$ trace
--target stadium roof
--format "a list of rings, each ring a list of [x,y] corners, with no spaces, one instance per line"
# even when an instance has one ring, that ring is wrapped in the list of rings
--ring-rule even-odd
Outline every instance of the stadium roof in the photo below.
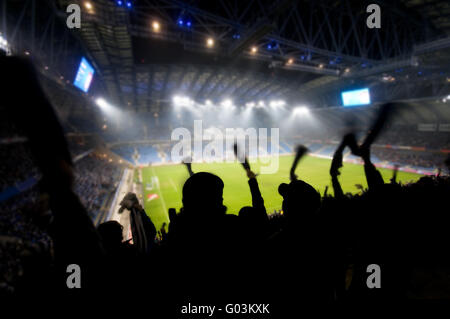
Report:
[[[36,0],[18,1],[29,6],[25,10],[34,10],[31,16],[43,17],[43,10],[49,10],[63,24],[66,17],[65,8],[72,3],[79,3],[82,8],[82,27],[78,30],[70,30],[70,37],[80,43],[79,52],[84,52],[93,63],[100,76],[100,87],[112,102],[130,110],[159,111],[176,93],[184,93],[195,99],[219,99],[230,97],[243,103],[256,99],[283,99],[293,102],[306,102],[315,107],[340,105],[339,90],[362,85],[370,87],[377,100],[406,99],[448,95],[450,91],[450,33],[449,1],[428,0],[377,1],[382,11],[382,29],[366,28],[366,8],[371,1],[347,0],[337,1],[325,0],[319,1],[269,0],[229,1],[132,0],[127,8],[126,1],[102,0],[91,1],[91,10],[86,9],[86,0],[69,0],[45,1],[50,7],[36,6]],[[207,46],[207,39],[213,39],[215,45]],[[45,32],[35,32],[35,37],[42,37]],[[151,28],[156,20],[159,29]]]

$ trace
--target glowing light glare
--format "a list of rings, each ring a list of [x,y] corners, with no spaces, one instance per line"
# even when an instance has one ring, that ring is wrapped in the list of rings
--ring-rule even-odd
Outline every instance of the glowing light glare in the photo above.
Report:
[[[264,101],[259,101],[258,104],[259,107],[264,107],[265,105]]]
[[[206,42],[206,45],[209,47],[213,47],[214,45],[214,39],[212,38],[208,38]]]
[[[257,54],[258,48],[255,46],[253,46],[251,49],[251,53],[255,54],[256,52]]]
[[[92,8],[92,4],[89,2],[85,2],[85,7],[89,10],[93,9]]]
[[[223,107],[227,108],[231,108],[233,106],[233,102],[229,99],[224,100],[221,104]]]
[[[294,107],[292,114],[295,116],[302,116],[310,114],[310,112],[308,108],[304,106],[300,106],[295,108]]]
[[[252,113],[253,108],[255,105],[255,103],[251,102],[250,103],[246,103],[246,107],[244,108],[240,114],[241,115],[243,120],[248,120]]]
[[[152,26],[153,31],[158,32],[160,29],[160,23],[157,21],[153,21]]]
[[[102,98],[98,98],[96,99],[96,103],[100,108],[104,109],[108,107],[108,103]]]
[[[318,68],[319,67],[321,69],[325,66],[323,64],[319,64]]]
[[[294,61],[291,57],[289,60],[288,58],[287,64],[289,65],[293,64]]]
[[[173,98],[174,105],[177,106],[182,106],[187,107],[192,106],[194,102],[188,97],[184,96],[181,96],[175,95]]]
[[[274,109],[279,108],[281,108],[285,106],[285,101],[281,100],[277,100],[279,101],[271,101],[269,105],[270,105],[270,107]]]
[[[7,47],[8,45],[8,41],[0,35],[0,45],[4,47]]]
[[[120,109],[115,106],[112,105],[102,97],[98,97],[95,101],[95,102],[99,108],[100,108],[104,115],[104,119],[106,122],[106,118],[112,119],[117,122],[124,118],[124,114],[120,111]]]
[[[208,106],[212,105],[212,104],[211,100],[207,99],[205,102],[206,105]]]

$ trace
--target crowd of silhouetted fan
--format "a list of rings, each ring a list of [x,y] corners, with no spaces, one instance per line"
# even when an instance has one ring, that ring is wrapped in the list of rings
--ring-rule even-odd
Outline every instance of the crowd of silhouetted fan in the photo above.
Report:
[[[255,174],[249,168],[244,172],[248,177],[248,190],[252,196],[252,202],[238,212],[228,212],[223,205],[223,182],[219,176],[203,172],[195,173],[185,182],[182,193],[183,207],[179,213],[169,209],[170,224],[167,229],[156,230],[134,194],[128,194],[120,204],[127,209],[123,214],[130,214],[133,242],[123,240],[123,227],[115,221],[103,222],[96,231],[76,195],[69,188],[56,200],[63,206],[51,209],[52,218],[41,219],[44,214],[35,207],[25,214],[27,228],[33,238],[37,233],[41,241],[17,239],[12,230],[24,221],[4,221],[3,226],[10,225],[2,247],[10,255],[4,256],[3,292],[27,293],[29,286],[43,280],[40,273],[30,270],[37,263],[39,269],[45,268],[51,288],[64,290],[65,279],[57,270],[70,260],[90,269],[90,276],[82,281],[86,292],[100,292],[124,291],[150,286],[159,288],[149,294],[157,298],[169,292],[176,301],[187,297],[219,300],[231,292],[236,299],[250,295],[257,299],[270,296],[282,304],[296,301],[318,300],[323,301],[419,298],[449,298],[446,287],[450,270],[446,252],[450,239],[450,234],[446,229],[448,224],[447,197],[450,192],[450,179],[448,175],[421,177],[416,183],[400,184],[394,178],[384,182],[368,155],[362,155],[368,186],[359,194],[349,194],[339,184],[340,151],[338,147],[330,171],[332,189],[322,196],[310,185],[293,175],[290,182],[274,186],[274,191],[284,198],[281,210],[273,214],[267,214]],[[378,264],[382,271],[382,289],[370,289],[367,285],[367,267],[372,264]],[[13,256],[21,262],[15,264],[16,272],[8,271]],[[47,196],[48,203],[39,205],[41,209],[53,207]],[[33,244],[44,245],[42,249],[26,247]],[[58,218],[62,215],[65,220],[58,225]],[[66,237],[65,232],[75,237]]]

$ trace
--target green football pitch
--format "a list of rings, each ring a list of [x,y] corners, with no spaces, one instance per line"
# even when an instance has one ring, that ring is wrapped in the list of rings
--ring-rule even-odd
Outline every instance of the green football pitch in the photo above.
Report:
[[[159,230],[164,222],[168,223],[168,208],[175,208],[178,212],[182,205],[182,187],[188,176],[186,168],[182,164],[178,165],[153,166],[142,168],[143,190],[143,197],[146,212]],[[216,174],[224,181],[224,203],[227,207],[227,213],[237,214],[242,206],[251,206],[251,197],[245,172],[239,163],[193,163],[192,168],[194,172],[206,171]],[[282,199],[277,190],[280,183],[289,181],[289,172],[294,156],[280,156],[278,173],[271,174],[262,174],[257,177],[268,214],[281,208]],[[329,172],[331,160],[308,156],[299,163],[296,172],[298,177],[312,185],[323,194],[326,186],[330,186],[328,192],[333,194]],[[355,164],[345,163],[341,171],[340,181],[344,192],[358,193],[358,188],[354,185],[359,184],[367,187],[363,166]],[[421,175],[399,171],[397,179],[403,182],[414,181],[421,177]],[[385,181],[389,181],[392,175],[392,171],[388,169],[379,169]],[[252,169],[256,174],[259,170],[259,163],[251,163]]]

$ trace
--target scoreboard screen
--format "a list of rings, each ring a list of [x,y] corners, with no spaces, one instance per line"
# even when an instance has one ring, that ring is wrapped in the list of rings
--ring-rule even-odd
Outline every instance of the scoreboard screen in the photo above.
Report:
[[[81,60],[76,76],[74,81],[74,85],[84,92],[88,92],[91,83],[95,72],[94,68],[93,68],[87,60],[83,57]]]
[[[349,91],[345,91],[341,93],[343,104],[343,106],[351,106],[362,105],[366,105],[371,103],[369,90],[368,88],[364,88],[362,89],[353,90]]]

